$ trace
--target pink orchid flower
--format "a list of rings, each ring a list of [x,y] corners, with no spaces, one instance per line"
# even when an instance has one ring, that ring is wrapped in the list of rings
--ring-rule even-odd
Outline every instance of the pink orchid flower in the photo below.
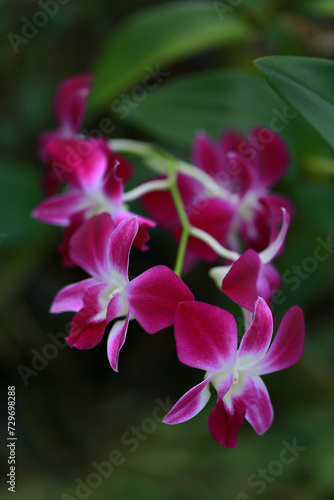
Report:
[[[39,151],[39,156],[42,162],[50,165],[43,181],[44,188],[48,195],[56,193],[61,181],[55,170],[50,164],[50,153],[47,152],[47,148],[54,139],[63,139],[76,138],[80,130],[86,110],[87,99],[91,90],[93,75],[87,74],[79,74],[70,77],[62,81],[58,88],[54,102],[54,112],[59,129],[45,132],[39,137],[38,145]]]
[[[65,227],[62,243],[58,248],[62,256],[63,266],[71,266],[75,265],[69,253],[69,244],[72,236],[82,223],[97,214],[105,212],[110,214],[115,226],[122,220],[132,214],[123,203],[123,181],[121,177],[127,170],[127,161],[110,151],[106,152],[96,149],[93,155],[92,151],[83,163],[79,161],[76,169],[68,171],[68,180],[72,183],[63,193],[51,196],[38,205],[33,212],[33,217],[42,222]],[[138,215],[139,229],[134,242],[135,246],[143,251],[148,249],[146,243],[149,238],[146,229],[157,226],[155,222],[147,218]],[[51,146],[56,148],[55,155],[63,156],[62,150],[70,140],[64,141],[59,145],[55,139]]]
[[[256,302],[254,317],[238,348],[238,337],[236,321],[230,313],[215,306],[195,301],[179,304],[175,317],[175,335],[178,357],[181,362],[189,366],[201,369],[206,371],[204,381],[191,389],[179,400],[165,417],[163,421],[168,424],[176,424],[189,420],[200,412],[207,403],[210,397],[209,382],[213,385],[217,392],[217,402],[209,417],[209,431],[217,442],[227,447],[237,446],[237,435],[245,419],[250,423],[258,434],[263,434],[270,426],[273,420],[273,411],[268,392],[260,376],[287,368],[297,363],[302,353],[305,333],[303,312],[297,305],[289,309],[283,318],[276,335],[270,347],[273,330],[273,321],[271,312],[265,301],[260,298]]]
[[[283,208],[283,222],[281,230],[275,239],[266,249],[259,253],[251,249],[245,252],[230,266],[225,266],[213,268],[209,271],[210,276],[214,279],[223,292],[232,300],[242,307],[253,313],[257,297],[262,297],[269,304],[274,293],[280,288],[281,282],[281,278],[279,273],[270,262],[280,253],[289,225],[290,218],[288,214]]]
[[[75,263],[84,269],[91,277],[80,282],[67,286],[58,293],[53,302],[51,312],[75,311],[76,313],[72,321],[69,335],[66,339],[69,345],[82,349],[92,348],[100,342],[109,323],[117,319],[111,328],[108,338],[107,351],[109,361],[113,369],[117,372],[119,352],[125,340],[131,314],[147,333],[153,334],[173,324],[176,307],[180,301],[193,300],[193,295],[180,278],[169,268],[161,265],[151,268],[132,280],[128,279],[129,254],[139,226],[137,217],[128,217],[115,228],[110,215],[103,213],[89,220],[81,226],[71,239],[70,248],[71,257]]]
[[[80,176],[92,176],[96,170],[103,169],[110,159],[110,151],[105,140],[101,138],[87,138],[80,135],[80,131],[86,111],[87,101],[91,90],[93,75],[87,74],[78,74],[65,79],[60,85],[55,96],[54,107],[54,112],[59,128],[41,134],[38,144],[39,150],[39,156],[42,162],[48,164],[48,169],[43,181],[43,185],[47,195],[54,195],[63,181],[76,185]],[[132,174],[132,167],[123,157],[122,162],[122,169],[119,169],[119,175],[125,182]],[[113,159],[119,159],[118,155],[113,153]]]
[[[193,154],[194,167],[180,172],[177,177],[178,187],[190,224],[205,231],[212,236],[222,245],[239,252],[243,245],[259,252],[268,246],[276,236],[282,220],[281,206],[291,215],[295,212],[292,203],[282,195],[270,192],[270,188],[278,182],[287,170],[289,162],[289,153],[283,140],[269,129],[260,127],[252,129],[247,141],[236,132],[225,133],[217,144],[204,133],[200,133],[195,140]],[[180,241],[180,223],[170,193],[166,191],[145,194],[142,199],[143,204],[148,213],[166,230],[174,230],[175,240]],[[215,262],[218,256],[207,244],[191,235],[187,248],[189,254],[211,263]]]
[[[281,223],[282,217],[281,206],[292,216],[294,212],[293,204],[283,195],[270,192],[271,188],[284,176],[289,164],[289,153],[287,147],[282,138],[269,129],[262,127],[255,127],[250,133],[247,140],[237,132],[229,132],[223,135],[217,143],[213,142],[205,133],[199,133],[195,140],[193,156],[195,165],[208,174],[217,185],[226,190],[239,196],[237,211],[230,237],[230,243],[233,247],[240,236],[246,247],[261,251],[269,244],[276,235],[276,227]]]

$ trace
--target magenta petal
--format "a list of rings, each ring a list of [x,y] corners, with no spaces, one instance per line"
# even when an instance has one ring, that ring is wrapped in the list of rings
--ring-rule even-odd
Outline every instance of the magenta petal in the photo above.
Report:
[[[137,217],[139,226],[137,234],[133,242],[133,246],[137,248],[142,251],[145,251],[149,249],[148,245],[145,244],[149,239],[149,235],[146,229],[155,227],[157,225],[156,222],[142,216],[135,214],[131,212],[119,212],[115,217],[116,224],[128,217],[135,216]]]
[[[152,334],[172,325],[174,322],[175,312],[179,303],[185,301],[192,301],[194,297],[190,290],[185,284],[172,270],[165,266],[159,265],[146,271],[128,283],[125,289],[130,311],[145,331]]]
[[[108,323],[112,321],[118,317],[124,314],[123,307],[123,298],[121,293],[118,293],[112,297],[108,305],[107,310],[106,318]]]
[[[253,250],[249,249],[236,261],[233,264],[230,270],[222,281],[222,291],[232,300],[242,307],[252,312],[253,312],[258,295],[257,284],[259,274],[262,266],[261,261],[257,253]]]
[[[229,178],[229,182],[228,184],[231,191],[238,193],[241,198],[250,190],[252,185],[254,182],[254,173],[251,164],[242,156],[234,152],[227,153],[227,171]]]
[[[219,443],[226,447],[232,447],[237,446],[237,435],[244,421],[247,408],[253,405],[258,401],[259,397],[255,384],[251,377],[246,376],[242,393],[240,394],[231,396],[232,404],[227,404],[224,397],[223,400],[218,397],[217,402],[209,417],[209,430],[213,438]]]
[[[270,220],[271,220],[280,224],[282,223],[282,208],[285,208],[290,217],[293,217],[295,213],[295,209],[290,199],[285,196],[281,194],[275,193],[269,193],[262,196],[259,200],[268,210]]]
[[[124,189],[123,182],[121,178],[116,175],[117,165],[116,159],[114,164],[109,164],[107,171],[104,177],[103,184],[103,191],[106,196],[111,203],[114,208],[115,213],[121,206],[123,197]]]
[[[267,304],[262,298],[259,297],[255,305],[254,317],[252,322],[242,339],[237,355],[238,359],[238,365],[243,367],[251,365],[262,359],[267,351],[272,337],[273,329],[273,321],[272,314]]]
[[[184,422],[196,416],[205,406],[210,398],[210,391],[208,385],[213,375],[211,375],[199,384],[194,387],[181,397],[178,401],[163,419],[164,423],[172,425]]]
[[[223,371],[233,367],[236,359],[237,341],[237,326],[234,318],[230,313],[215,306],[200,302],[184,302],[179,305],[176,311],[175,320],[175,335],[178,357],[180,361],[189,366],[202,369],[215,373],[219,371]]]
[[[51,313],[58,313],[66,311],[79,311],[83,306],[83,297],[86,290],[90,287],[95,285],[96,281],[90,278],[70,285],[60,290],[53,301],[50,310]]]
[[[269,394],[265,385],[261,378],[258,376],[253,376],[252,379],[255,384],[259,396],[259,400],[253,405],[247,408],[246,413],[246,419],[253,427],[257,433],[261,435],[268,430],[272,423],[274,416]]]
[[[58,195],[55,195],[45,200],[36,207],[32,212],[32,216],[39,221],[61,226],[69,225],[71,217],[83,207],[85,200],[81,193],[70,191],[70,192]]]
[[[259,296],[263,297],[266,300],[271,298],[274,292],[280,288],[281,284],[281,278],[280,274],[277,270],[271,263],[262,265],[258,283],[258,288]],[[263,280],[268,288],[269,292],[268,298],[261,293],[261,287],[260,280]]]
[[[98,321],[96,322],[92,321],[91,312],[84,307],[80,311],[75,314],[71,323],[69,336],[65,339],[70,347],[75,347],[79,349],[89,349],[95,347],[102,339],[107,324],[105,320]]]
[[[65,267],[75,267],[76,265],[70,256],[70,242],[72,237],[78,229],[85,221],[85,210],[75,213],[70,220],[70,224],[66,227],[63,233],[61,244],[57,247],[57,251],[61,254],[62,260],[62,265]]]
[[[258,181],[260,186],[268,188],[274,186],[284,175],[289,165],[290,157],[287,146],[281,137],[274,133],[271,129],[260,127],[252,129],[249,138],[250,145],[255,144],[252,148],[255,156],[255,162],[258,172]]]
[[[202,132],[195,137],[193,153],[193,161],[195,165],[204,171],[209,175],[215,179],[221,172],[225,170],[225,161],[224,157],[222,153],[218,148],[216,144],[208,137],[206,133]]]
[[[134,240],[138,231],[138,221],[137,217],[133,216],[132,217],[128,217],[119,223],[114,230],[110,237],[107,248],[108,264],[109,274],[114,270],[116,271],[128,281],[128,267],[130,251]]]
[[[117,372],[118,370],[118,363],[119,353],[125,341],[126,336],[129,322],[130,314],[128,314],[126,318],[119,321],[115,322],[111,329],[108,337],[107,350],[108,359],[113,370]]]
[[[104,281],[108,279],[107,255],[108,241],[114,228],[114,223],[110,215],[106,213],[102,213],[87,220],[75,233],[71,239],[70,244],[70,255],[73,261],[82,268],[89,274]]]
[[[273,342],[266,355],[253,369],[254,372],[260,375],[273,372],[287,368],[297,363],[301,356],[304,344],[305,332],[305,328],[303,311],[297,306],[294,306],[287,311],[282,320]]]
[[[242,426],[245,416],[245,410],[238,412],[233,409],[227,408],[222,400],[218,399],[214,408],[210,414],[208,424],[210,433],[215,440],[215,441],[224,446],[229,448],[237,446],[237,440],[236,440],[238,433]]]
[[[99,145],[99,141],[93,138],[87,139],[71,138],[73,139],[57,138],[50,141],[46,148],[46,155],[51,166],[57,171],[60,178],[74,186],[88,190],[93,190],[100,185],[107,168],[107,156]]]
[[[91,89],[91,85],[93,76],[89,74],[78,74],[65,79],[58,88],[55,99],[54,106],[54,110],[57,121],[61,125],[66,126],[74,132],[79,132],[86,110],[86,102]]]
[[[220,143],[225,153],[234,152],[243,155],[243,150],[248,151],[247,147],[247,143],[242,135],[235,131],[232,130],[222,135],[220,139]],[[246,150],[245,148],[246,145]]]
[[[69,345],[81,349],[89,349],[97,345],[101,340],[104,334],[105,328],[107,324],[105,311],[102,298],[108,288],[108,284],[102,283],[104,284],[97,284],[85,290],[83,298],[83,307],[75,315],[71,323],[70,332],[69,336],[66,339]]]

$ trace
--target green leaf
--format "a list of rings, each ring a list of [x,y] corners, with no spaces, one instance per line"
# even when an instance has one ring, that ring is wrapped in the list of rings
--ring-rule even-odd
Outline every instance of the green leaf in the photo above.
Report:
[[[326,59],[301,57],[279,56],[270,56],[256,60],[255,64],[276,93],[309,123],[323,138],[334,150],[334,62]]]
[[[321,141],[311,128],[305,125],[303,121],[290,111],[286,105],[270,88],[262,79],[257,76],[244,71],[236,70],[222,70],[218,69],[177,78],[148,93],[144,100],[136,103],[136,107],[132,109],[127,109],[128,114],[125,121],[138,128],[147,132],[150,136],[176,148],[189,152],[196,132],[200,130],[204,130],[213,137],[218,137],[224,130],[235,128],[246,134],[250,128],[259,125],[271,127],[274,131],[283,135],[295,154],[308,148],[317,151]]]
[[[120,27],[115,30],[107,41],[104,49],[93,71],[96,76],[94,87],[90,100],[90,108],[95,110],[106,104],[110,105],[111,101],[151,72],[160,70],[167,64],[184,57],[215,47],[248,41],[252,32],[249,26],[245,22],[231,14],[222,21],[211,2],[176,2],[161,5],[139,11],[126,19]]]

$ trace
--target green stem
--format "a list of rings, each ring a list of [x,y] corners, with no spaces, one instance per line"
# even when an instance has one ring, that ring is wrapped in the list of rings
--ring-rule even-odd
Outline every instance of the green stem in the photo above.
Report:
[[[188,218],[183,204],[182,199],[177,186],[177,172],[174,164],[170,162],[169,176],[170,184],[170,192],[174,202],[182,227],[182,233],[177,255],[176,260],[174,271],[177,275],[181,277],[184,259],[185,257],[188,240],[190,233],[190,226]]]
[[[180,277],[181,277],[183,266],[189,235],[189,231],[185,228],[183,228],[180,242],[177,254],[176,263],[175,262],[174,272]]]

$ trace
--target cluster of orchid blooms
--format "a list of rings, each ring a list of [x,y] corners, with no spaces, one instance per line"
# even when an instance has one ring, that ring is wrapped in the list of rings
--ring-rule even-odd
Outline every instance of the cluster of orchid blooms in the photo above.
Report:
[[[302,310],[297,305],[287,311],[272,342],[273,329],[272,296],[280,288],[280,275],[271,262],[281,252],[293,210],[291,202],[282,195],[270,192],[270,188],[280,180],[288,167],[289,155],[283,140],[269,129],[261,127],[254,128],[247,139],[233,131],[226,133],[216,143],[203,132],[196,136],[193,151],[193,166],[149,144],[127,140],[108,141],[99,137],[85,137],[80,132],[92,83],[92,75],[81,74],[65,79],[59,87],[55,99],[55,115],[59,128],[42,134],[39,141],[39,157],[47,167],[43,182],[47,198],[35,208],[33,215],[38,221],[64,227],[62,243],[59,248],[64,266],[80,266],[90,277],[65,287],[57,294],[51,307],[51,312],[75,311],[66,343],[79,349],[88,349],[98,345],[108,328],[107,354],[111,367],[117,372],[119,353],[125,341],[130,319],[135,319],[147,333],[154,334],[174,324],[178,360],[186,365],[204,370],[204,380],[183,395],[165,417],[164,422],[170,424],[181,423],[195,416],[210,399],[210,381],[217,393],[217,401],[209,417],[209,430],[215,440],[227,447],[237,446],[236,436],[246,418],[258,434],[264,433],[272,424],[273,412],[268,392],[260,376],[292,366],[299,360],[303,349],[305,330]],[[132,246],[147,251],[148,230],[158,225],[173,233],[178,246],[174,271],[163,265],[152,267],[130,281],[128,275],[129,257]],[[242,308],[245,332],[238,346],[237,322],[231,313],[216,306],[197,301],[181,276],[196,265],[199,260],[204,260],[210,266],[209,273],[221,291]],[[124,186],[133,173],[133,166],[120,153],[137,155],[159,175],[126,192]],[[131,212],[127,205],[139,198],[150,219]]]

